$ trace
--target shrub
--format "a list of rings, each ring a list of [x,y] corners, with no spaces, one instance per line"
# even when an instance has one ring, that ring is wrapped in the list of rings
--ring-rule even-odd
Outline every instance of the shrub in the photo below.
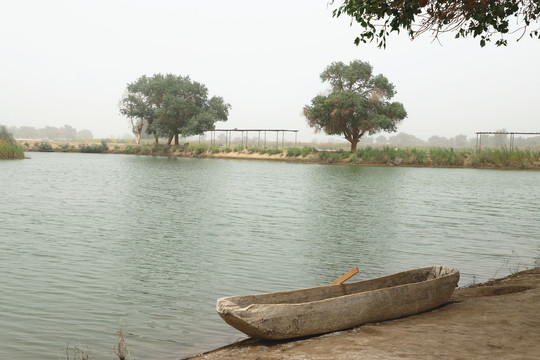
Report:
[[[301,155],[303,150],[297,147],[290,147],[286,149],[286,156],[289,157],[297,157]]]
[[[264,153],[264,149],[258,147],[252,146],[246,149],[248,153],[248,154],[259,153]]]
[[[75,151],[75,150],[74,146],[67,144],[63,144],[60,146],[60,150],[63,152],[71,152]]]
[[[194,153],[198,155],[205,153],[208,151],[208,146],[203,144],[192,144],[194,145],[189,145],[189,149]]]
[[[304,146],[301,151],[301,155],[304,157],[308,156],[311,152],[316,153],[317,151],[316,149],[312,147]]]
[[[53,152],[53,148],[51,144],[46,142],[42,142],[37,145],[37,151],[40,152]]]
[[[282,149],[274,148],[266,148],[268,149],[264,149],[264,153],[271,155],[274,155],[283,154],[283,150]]]
[[[235,146],[233,149],[234,152],[243,152],[244,150],[244,146],[242,145],[237,145],[239,146]]]
[[[102,144],[95,144],[89,145],[83,144],[79,145],[79,152],[84,153],[102,153],[106,151],[108,151],[108,146],[104,139],[101,143]]]
[[[139,153],[142,155],[148,155],[152,154],[152,146],[148,145],[145,145],[139,148]]]
[[[169,145],[162,144],[156,143],[151,144],[153,145],[148,145],[151,155],[152,154],[159,153],[157,154],[163,153],[167,153],[171,151],[173,147],[172,147]]]

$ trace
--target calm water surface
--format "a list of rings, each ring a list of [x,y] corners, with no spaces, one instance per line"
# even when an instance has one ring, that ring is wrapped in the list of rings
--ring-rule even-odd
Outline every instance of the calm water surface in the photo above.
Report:
[[[358,167],[229,160],[189,159],[86,154],[32,153],[30,160],[0,162],[0,359],[65,359],[66,344],[89,346],[94,359],[114,359],[112,350],[120,324],[126,324],[128,345],[136,359],[173,359],[212,349],[243,336],[223,322],[214,310],[217,297],[266,292],[326,284],[355,265],[361,270],[355,279],[372,278],[415,267],[441,264],[456,267],[461,271],[460,287],[531,266],[540,258],[540,172],[461,169]]]

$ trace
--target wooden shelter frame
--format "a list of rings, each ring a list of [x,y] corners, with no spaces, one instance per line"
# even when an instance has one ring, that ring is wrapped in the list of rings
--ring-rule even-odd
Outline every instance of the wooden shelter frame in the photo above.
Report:
[[[286,132],[293,132],[295,136],[294,144],[297,145],[297,135],[299,130],[291,129],[241,129],[235,128],[233,129],[216,129],[204,130],[205,133],[208,132],[210,133],[210,139],[211,145],[215,145],[216,141],[216,132],[225,132],[225,146],[231,146],[233,132],[241,132],[241,145],[247,148],[249,140],[249,134],[254,132],[258,133],[257,147],[261,147],[261,133],[264,133],[263,144],[264,148],[266,148],[267,140],[267,132],[276,132],[276,148],[280,147],[279,146],[279,136],[281,132],[281,148],[284,148],[284,140]],[[199,144],[201,141],[201,136],[199,136]],[[244,138],[244,133],[246,134]]]
[[[540,132],[503,132],[499,131],[497,132],[476,132],[477,137],[476,142],[476,151],[482,150],[481,149],[482,135],[510,135],[510,150],[513,150],[514,146],[514,143],[515,135],[540,135]]]

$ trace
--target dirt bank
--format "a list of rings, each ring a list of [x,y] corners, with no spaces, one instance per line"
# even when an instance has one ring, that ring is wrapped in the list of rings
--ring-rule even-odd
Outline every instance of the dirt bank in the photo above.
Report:
[[[537,359],[540,353],[540,267],[501,279],[467,288],[456,290],[448,304],[432,311],[396,320],[370,324],[349,330],[300,340],[284,342],[271,342],[251,339],[205,354],[194,357],[193,359],[238,359],[255,360],[318,359]]]

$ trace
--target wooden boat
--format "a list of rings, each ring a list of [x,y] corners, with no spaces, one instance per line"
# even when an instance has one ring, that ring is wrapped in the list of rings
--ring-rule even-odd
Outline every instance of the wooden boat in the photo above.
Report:
[[[365,323],[394,319],[426,311],[437,307],[448,301],[458,283],[459,270],[443,266],[433,266],[410,270],[374,279],[343,284],[254,295],[225,297],[217,300],[217,312],[228,324],[252,337],[274,340],[294,338],[326,333],[355,327]]]

